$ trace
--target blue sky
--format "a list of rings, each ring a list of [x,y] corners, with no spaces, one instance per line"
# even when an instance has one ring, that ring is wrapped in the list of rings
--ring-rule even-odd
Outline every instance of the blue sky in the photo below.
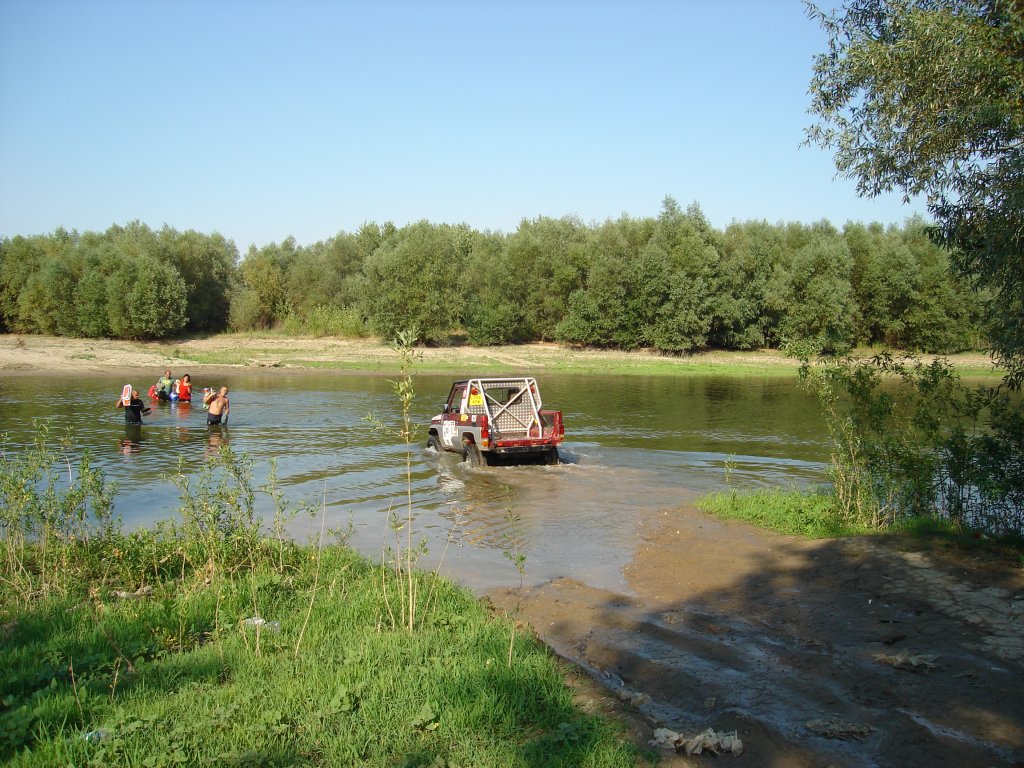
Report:
[[[355,230],[365,221],[466,223],[480,230],[512,231],[524,217],[576,215],[586,222],[657,215],[666,194],[684,206],[696,201],[715,227],[743,220],[901,223],[925,205],[905,205],[898,194],[868,201],[857,197],[852,182],[836,178],[830,154],[803,146],[812,56],[824,49],[824,37],[798,0],[586,2],[259,2],[0,1],[0,237],[51,232],[60,226],[85,232],[139,219],[149,225],[222,233],[244,250],[292,236],[303,245]]]

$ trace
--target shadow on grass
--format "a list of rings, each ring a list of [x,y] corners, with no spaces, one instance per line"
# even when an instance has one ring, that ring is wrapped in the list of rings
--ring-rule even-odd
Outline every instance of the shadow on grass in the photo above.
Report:
[[[0,640],[0,720],[0,759],[8,759],[18,748],[65,730],[86,730],[110,712],[110,704],[131,694],[138,685],[150,692],[172,692],[189,683],[218,680],[223,674],[223,665],[214,657],[197,657],[179,652],[199,647],[209,634],[212,624],[190,615],[188,632],[180,631],[175,616],[173,627],[161,603],[140,604],[135,618],[120,615],[115,618],[98,617],[91,605],[49,602],[18,615],[4,627]]]

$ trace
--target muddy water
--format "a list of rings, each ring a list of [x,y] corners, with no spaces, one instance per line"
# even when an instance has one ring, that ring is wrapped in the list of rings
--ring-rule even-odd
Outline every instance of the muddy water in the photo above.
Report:
[[[524,582],[531,585],[567,575],[603,589],[626,589],[620,570],[630,560],[640,520],[730,482],[739,487],[803,485],[824,480],[825,432],[813,402],[792,379],[708,376],[666,377],[541,375],[545,407],[563,409],[567,432],[560,465],[469,469],[453,454],[438,455],[422,448],[430,416],[438,411],[451,383],[451,376],[419,375],[413,417],[422,434],[411,454],[411,478],[406,478],[405,446],[364,419],[371,414],[391,426],[400,423],[400,410],[386,377],[277,372],[238,372],[212,380],[195,379],[195,387],[228,385],[231,389],[231,414],[228,428],[209,431],[201,405],[157,404],[139,433],[128,432],[114,405],[124,381],[119,378],[18,377],[0,383],[0,426],[9,452],[31,441],[39,419],[49,422],[53,437],[67,430],[76,449],[89,449],[94,461],[118,487],[116,511],[130,528],[174,515],[179,494],[166,475],[179,467],[193,475],[223,442],[253,458],[255,483],[265,482],[273,458],[281,487],[292,502],[326,508],[326,527],[351,529],[350,543],[374,558],[396,542],[388,524],[389,509],[407,515],[410,495],[417,541],[425,541],[430,553],[421,561],[476,589],[518,584],[521,576],[505,553],[524,554]],[[302,539],[319,534],[320,522],[302,514],[293,522],[292,533]],[[261,495],[259,510],[269,515],[271,502]],[[151,382],[132,381],[142,391]]]

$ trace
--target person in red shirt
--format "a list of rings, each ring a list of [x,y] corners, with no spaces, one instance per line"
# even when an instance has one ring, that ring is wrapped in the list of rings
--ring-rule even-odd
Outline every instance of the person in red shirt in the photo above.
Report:
[[[183,377],[175,382],[175,390],[179,402],[191,402],[192,386],[191,379],[189,374],[184,374]]]

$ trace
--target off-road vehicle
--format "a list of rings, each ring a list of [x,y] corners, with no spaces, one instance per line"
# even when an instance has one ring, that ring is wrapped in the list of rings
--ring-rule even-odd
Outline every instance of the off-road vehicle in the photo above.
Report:
[[[471,378],[454,382],[442,412],[431,420],[427,445],[438,451],[460,452],[463,460],[475,466],[486,465],[499,458],[514,460],[538,460],[548,464],[558,464],[558,446],[564,439],[562,412],[553,410],[543,410],[539,388],[534,377],[503,377],[499,378]]]

